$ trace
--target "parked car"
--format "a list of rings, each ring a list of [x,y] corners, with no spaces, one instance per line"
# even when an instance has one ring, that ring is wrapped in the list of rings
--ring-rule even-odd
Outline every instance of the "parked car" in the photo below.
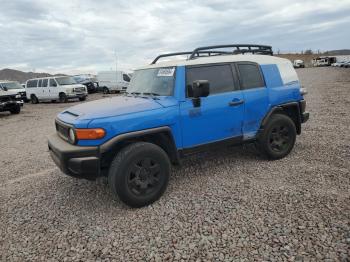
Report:
[[[350,66],[350,61],[345,61],[347,62],[342,62],[340,65],[340,67],[349,68]]]
[[[294,60],[293,63],[294,68],[304,68],[305,66],[304,61],[302,60]]]
[[[6,90],[2,87],[0,87],[0,112],[8,111],[12,114],[19,114],[21,110],[21,102],[17,100],[20,98],[20,95],[15,92],[10,90]],[[22,104],[23,106],[23,101]]]
[[[106,94],[112,92],[121,92],[126,90],[129,85],[130,80],[130,76],[125,72],[121,71],[100,71],[102,72],[98,72],[97,76],[99,87],[98,91],[101,91]]]
[[[77,83],[85,85],[87,89],[88,93],[93,93],[97,92],[98,84],[98,82],[95,76],[90,74],[80,74],[82,75],[77,75],[73,76]]]
[[[8,90],[20,95],[20,100],[25,101],[23,102],[28,102],[28,100],[26,96],[26,91],[19,82],[15,81],[0,80],[0,88],[1,86],[4,90]],[[23,106],[23,103],[22,104]]]
[[[330,65],[333,67],[341,67],[339,66],[343,63],[341,62],[336,62]]]
[[[76,82],[73,77],[67,76],[62,76],[58,77],[50,77],[31,79],[26,82],[26,88],[27,98],[30,99],[33,104],[39,103],[39,101],[54,101],[58,100],[61,102],[68,102],[69,99],[77,99],[77,98],[81,101],[85,101],[88,94],[85,86]]]
[[[302,89],[293,65],[289,60],[273,56],[271,46],[253,45],[225,45],[197,48],[192,51],[160,55],[150,64],[136,70],[125,95],[85,103],[66,109],[56,117],[56,133],[50,136],[48,142],[49,150],[53,160],[64,173],[78,178],[95,179],[101,176],[105,176],[113,193],[130,207],[142,207],[155,201],[165,192],[169,179],[171,164],[180,164],[182,157],[211,148],[246,143],[254,143],[264,156],[270,159],[279,159],[288,155],[293,148],[297,135],[301,133],[301,124],[308,120],[310,114],[306,112],[305,93]],[[188,59],[157,63],[160,58],[180,55],[188,55]],[[223,48],[235,50],[216,51]]]

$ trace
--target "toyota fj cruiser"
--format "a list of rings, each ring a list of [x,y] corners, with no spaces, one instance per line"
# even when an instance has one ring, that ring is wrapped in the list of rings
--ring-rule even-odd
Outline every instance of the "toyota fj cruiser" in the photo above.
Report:
[[[308,120],[309,114],[305,111],[306,103],[303,97],[304,93],[292,64],[289,60],[274,57],[270,46],[254,45],[222,45],[196,48],[193,52],[183,52],[160,55],[150,64],[135,71],[126,94],[81,104],[65,110],[58,115],[55,122],[57,132],[49,137],[48,147],[53,160],[64,173],[78,178],[95,179],[100,176],[106,176],[112,192],[130,207],[141,207],[156,201],[165,191],[169,179],[171,163],[176,164],[186,155],[220,146],[245,143],[255,143],[264,155],[270,159],[279,159],[285,157],[293,148],[297,134],[301,134],[301,124]],[[187,59],[156,63],[160,58],[187,55]]]

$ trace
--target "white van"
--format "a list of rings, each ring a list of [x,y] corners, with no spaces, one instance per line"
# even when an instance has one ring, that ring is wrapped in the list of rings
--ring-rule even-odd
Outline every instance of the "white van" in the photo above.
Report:
[[[85,86],[81,84],[77,84],[73,77],[69,76],[61,76],[57,77],[50,77],[31,79],[26,82],[26,91],[27,97],[34,105],[40,101],[54,101],[58,100],[61,102],[67,102],[69,99],[73,99],[77,98],[81,101],[86,100],[87,94],[87,90]]]
[[[302,60],[294,60],[293,63],[294,68],[304,68],[305,66],[304,61]]]
[[[103,91],[103,93],[117,92],[126,91],[126,90],[129,85],[130,80],[130,76],[126,73],[122,71],[100,71],[102,72],[98,72],[97,77],[100,91]]]

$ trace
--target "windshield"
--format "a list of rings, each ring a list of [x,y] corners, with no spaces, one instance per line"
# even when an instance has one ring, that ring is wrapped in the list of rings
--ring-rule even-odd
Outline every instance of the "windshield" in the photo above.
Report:
[[[23,89],[23,87],[17,82],[6,82],[4,83],[0,83],[0,84],[2,87],[6,87],[8,89]]]
[[[83,75],[77,75],[72,77],[76,80],[77,84],[78,83],[96,82],[97,82],[97,79],[94,77]]]
[[[59,85],[68,85],[77,84],[76,80],[72,77],[61,77],[59,78],[55,78]]]
[[[166,67],[168,68],[163,68],[147,69],[135,71],[131,79],[130,84],[126,91],[131,94],[155,95],[164,96],[171,96],[173,93],[174,83],[175,67]]]

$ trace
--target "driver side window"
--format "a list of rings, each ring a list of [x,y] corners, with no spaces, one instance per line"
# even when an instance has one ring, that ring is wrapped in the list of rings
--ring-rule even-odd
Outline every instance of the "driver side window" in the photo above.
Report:
[[[56,87],[57,85],[56,81],[54,80],[56,79],[50,79],[49,84],[50,87]]]
[[[208,80],[210,87],[210,95],[221,93],[230,92],[234,91],[235,89],[232,70],[231,65],[227,64],[220,65],[212,65],[189,67],[186,70],[186,83],[187,97],[192,97],[191,90],[192,83],[196,80]]]

